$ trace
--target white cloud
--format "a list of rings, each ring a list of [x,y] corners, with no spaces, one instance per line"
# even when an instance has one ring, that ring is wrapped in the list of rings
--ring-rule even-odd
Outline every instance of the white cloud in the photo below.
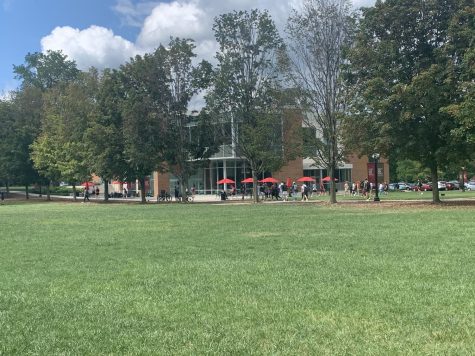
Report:
[[[217,47],[212,30],[212,25],[215,17],[221,14],[235,10],[248,10],[252,8],[268,9],[278,27],[283,28],[291,9],[301,4],[302,0],[236,0],[232,1],[220,0],[176,0],[172,2],[156,1],[148,1],[118,0],[113,10],[120,15],[123,23],[133,26],[138,26],[142,28],[136,40],[132,42],[114,34],[112,30],[97,26],[93,26],[82,30],[69,27],[57,27],[47,36],[41,40],[42,50],[61,50],[77,63],[79,68],[86,69],[92,65],[99,68],[110,67],[116,67],[123,63],[136,54],[154,50],[161,44],[168,44],[170,36],[195,39],[197,48],[196,52],[199,59],[213,60]],[[374,0],[353,0],[354,7],[367,6],[374,4]]]
[[[138,53],[136,46],[133,43],[113,34],[112,30],[97,26],[92,26],[84,30],[77,29],[67,26],[63,27],[56,27],[51,34],[41,39],[42,50],[61,50],[70,58],[75,60],[79,68],[84,70],[92,66],[102,69],[108,67],[116,67],[125,62],[131,57]]]
[[[188,3],[175,1],[171,3],[162,3],[155,7],[150,15],[145,20],[141,32],[138,37],[137,44],[142,47],[148,49],[154,49],[161,43],[167,44],[170,36],[185,38],[189,37],[198,41],[209,39],[209,18],[207,13],[200,7],[198,2],[192,2]]]

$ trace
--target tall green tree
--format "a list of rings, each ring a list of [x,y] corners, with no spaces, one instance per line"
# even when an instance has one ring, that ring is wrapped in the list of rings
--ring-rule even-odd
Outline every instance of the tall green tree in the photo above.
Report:
[[[461,125],[443,109],[461,100],[460,96],[457,92],[457,81],[461,61],[457,60],[467,48],[462,47],[458,49],[459,54],[452,50],[453,39],[449,31],[451,22],[466,6],[473,6],[473,1],[459,0],[427,0],[415,2],[408,0],[389,0],[384,2],[378,0],[374,7],[363,9],[355,44],[348,57],[350,63],[348,81],[353,86],[351,116],[345,123],[347,135],[347,144],[365,154],[378,151],[387,155],[392,154],[415,160],[431,170],[431,178],[434,183],[433,202],[440,202],[437,186],[439,168],[444,167],[450,162],[468,154],[468,147],[464,141],[455,139],[453,132]]]
[[[218,64],[212,89],[207,97],[208,110],[222,130],[228,141],[237,155],[245,159],[251,168],[254,184],[254,200],[258,202],[257,185],[257,177],[259,172],[278,170],[290,156],[284,147],[283,126],[284,120],[277,60],[283,49],[282,40],[271,17],[266,11],[253,10],[249,12],[241,11],[220,15],[215,20],[213,28],[219,47],[216,57]]]
[[[451,39],[449,52],[456,61],[460,63],[457,79],[457,92],[460,98],[459,101],[448,106],[445,111],[455,118],[459,124],[453,132],[457,139],[470,143],[472,146],[471,152],[475,152],[475,116],[475,6],[466,6],[452,18],[449,28],[449,35]]]
[[[31,147],[36,166],[56,180],[62,180],[70,182],[73,186],[73,192],[79,182],[90,179],[92,171],[91,163],[93,160],[91,148],[86,138],[87,130],[97,113],[97,88],[98,74],[95,69],[89,72],[81,73],[76,81],[54,87],[45,94],[44,117],[42,124],[42,131],[40,137]],[[73,198],[76,199],[76,193]]]
[[[30,88],[35,88],[41,92],[41,96],[48,95],[49,92],[76,80],[80,72],[77,68],[75,62],[70,60],[61,51],[48,51],[45,53],[28,53],[25,58],[25,63],[14,67],[15,77],[21,81],[21,90],[24,91]],[[46,138],[40,139],[39,135],[46,132],[40,125],[36,125],[36,131],[31,131],[31,133],[35,132],[35,137],[31,136],[30,144],[35,140],[47,145],[49,144]],[[34,105],[24,105],[21,112],[22,117],[31,117],[35,116],[37,107]],[[49,177],[58,177],[57,173],[55,168],[46,169],[47,161],[41,159],[41,172],[47,173],[49,170]],[[41,109],[40,117],[42,123],[46,122],[44,109]],[[47,153],[52,147],[43,147]],[[49,188],[50,180],[48,183],[48,200],[50,199]],[[35,162],[35,167],[37,166],[37,162]],[[56,111],[60,110],[57,107]]]
[[[16,183],[24,185],[26,190],[26,197],[29,198],[29,185],[36,183],[45,183],[34,168],[30,153],[30,146],[40,132],[43,103],[43,99],[41,91],[37,88],[33,87],[25,87],[14,93],[12,101],[15,111],[14,122],[12,127],[13,131],[11,139],[14,146],[13,152],[15,153],[11,160],[14,165],[12,168]]]
[[[137,56],[121,67],[121,73],[122,87],[124,91],[124,98],[121,102],[121,111],[123,119],[124,153],[128,168],[128,180],[138,179],[140,183],[142,204],[146,202],[145,182],[146,176],[158,169],[163,169],[163,145],[162,134],[168,112],[167,104],[171,102],[169,88],[170,79],[168,74],[167,61],[168,57],[166,48],[160,46],[154,53]]]
[[[198,115],[191,115],[188,108],[191,98],[207,87],[212,73],[212,67],[208,62],[204,61],[195,66],[192,61],[196,56],[194,52],[195,46],[193,40],[187,39],[171,38],[167,48],[167,65],[169,73],[169,93],[168,113],[165,117],[166,121],[165,132],[163,136],[164,143],[164,156],[169,170],[179,179],[182,193],[188,186],[188,180],[198,167],[203,166],[211,155],[216,152],[214,129],[209,116],[204,114]]]
[[[97,175],[101,177],[104,182],[104,201],[108,200],[109,190],[108,181],[116,179],[122,181],[128,177],[128,168],[124,153],[125,149],[124,143],[123,118],[121,110],[121,103],[124,99],[125,94],[122,87],[121,74],[119,71],[106,69],[100,78],[97,96],[97,115],[93,115],[85,137],[92,155],[91,164],[91,170]]]
[[[287,44],[288,54],[283,62],[286,75],[292,84],[298,97],[298,102],[304,118],[304,125],[313,133],[313,137],[307,137],[305,141],[313,146],[312,150],[306,153],[319,165],[327,166],[329,174],[332,178],[330,188],[330,203],[336,203],[336,191],[334,181],[335,174],[338,164],[343,161],[345,155],[341,143],[340,121],[347,107],[346,87],[341,76],[344,49],[350,45],[352,22],[350,16],[350,5],[348,0],[305,0],[300,12],[294,10],[287,23],[286,30],[288,37]]]
[[[14,69],[15,77],[21,81],[23,86],[32,86],[40,89],[44,91],[54,87],[59,84],[74,81],[80,73],[75,62],[67,59],[67,56],[60,51],[53,51],[49,50],[45,53],[38,52],[32,53],[28,53],[25,57],[25,63],[21,65],[14,65]]]
[[[14,178],[14,168],[11,166],[14,161],[13,155],[14,155],[15,146],[13,138],[14,136],[14,108],[11,102],[7,100],[0,100],[0,181],[8,187]]]

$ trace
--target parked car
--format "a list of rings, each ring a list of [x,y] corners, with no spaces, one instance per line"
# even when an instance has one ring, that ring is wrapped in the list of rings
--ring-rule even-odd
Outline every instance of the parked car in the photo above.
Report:
[[[399,190],[402,191],[406,191],[411,190],[411,186],[407,183],[403,182],[399,182],[398,184],[399,186]]]
[[[431,183],[420,183],[421,185],[419,189],[419,183],[415,183],[417,184],[414,184],[413,189],[415,191],[432,191],[432,187]]]
[[[436,182],[438,183],[438,190],[441,191],[445,191],[447,189],[446,182],[444,181],[440,181]]]
[[[466,183],[465,184],[465,188],[468,190],[475,190],[475,181],[470,181]]]
[[[452,180],[447,182],[447,190],[459,190],[460,188],[460,182],[456,180]]]
[[[429,183],[422,183],[421,190],[424,191],[432,191],[433,189],[431,184]]]

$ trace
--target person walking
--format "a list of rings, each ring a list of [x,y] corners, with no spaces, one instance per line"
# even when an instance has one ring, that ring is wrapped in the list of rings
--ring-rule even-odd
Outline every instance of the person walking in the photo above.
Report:
[[[289,189],[287,185],[284,183],[282,183],[281,188],[282,193],[282,197],[283,201],[288,201],[288,189]]]
[[[178,185],[175,185],[174,192],[175,201],[179,201],[180,192],[179,191]]]
[[[89,190],[87,186],[84,191],[84,195],[83,202],[86,202],[87,199],[88,203],[90,201],[89,196]]]
[[[301,191],[302,201],[308,201],[308,188],[306,184],[304,182],[301,187]]]
[[[196,187],[194,184],[191,189],[191,197],[193,203],[195,198],[196,192]]]
[[[128,196],[128,192],[125,186],[123,189],[123,196],[126,200]]]

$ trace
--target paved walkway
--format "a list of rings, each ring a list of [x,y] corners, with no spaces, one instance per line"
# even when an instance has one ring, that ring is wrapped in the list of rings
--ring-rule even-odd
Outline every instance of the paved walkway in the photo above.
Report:
[[[219,195],[196,195],[194,201],[196,203],[216,203],[225,204],[229,203],[238,204],[247,204],[252,203],[252,199],[247,195],[243,201],[242,196],[239,195],[232,197],[225,201],[221,200]],[[393,200],[385,198],[380,203],[431,203],[431,200],[427,199],[398,199]],[[109,198],[109,202],[114,203],[141,203],[141,197],[131,197],[129,198]],[[338,203],[349,204],[371,204],[375,202],[371,199],[370,201],[364,199],[346,200],[339,199],[342,195],[337,196]],[[475,197],[470,196],[465,198],[458,198],[444,199],[441,197],[443,202],[454,202],[459,201],[473,202],[475,201]],[[73,197],[69,196],[51,195],[52,200],[56,200],[73,201]],[[94,195],[90,197],[90,202],[94,203],[95,202],[99,203],[103,202],[103,195],[100,195],[97,199]],[[328,203],[328,198],[324,200],[311,200],[308,202],[301,202],[307,204],[309,203],[324,204]],[[287,202],[272,200],[264,200],[263,202],[267,204],[281,204]],[[293,198],[289,198],[288,203],[300,203],[301,201],[299,196],[294,200]],[[157,203],[157,198],[147,197],[147,203]],[[25,195],[25,192],[19,191],[11,191],[12,194]],[[159,204],[166,204],[177,203],[173,198],[172,201],[166,202],[159,202]],[[39,194],[30,193],[31,198],[40,198]],[[77,197],[77,202],[83,202],[83,197]],[[46,199],[46,195],[44,193],[41,198]]]

